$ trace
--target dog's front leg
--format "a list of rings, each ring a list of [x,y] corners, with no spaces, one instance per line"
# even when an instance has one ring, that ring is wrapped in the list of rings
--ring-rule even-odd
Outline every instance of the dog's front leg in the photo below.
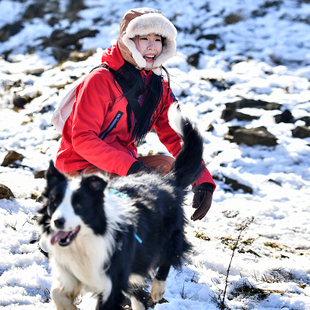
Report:
[[[151,296],[155,303],[162,299],[163,295],[165,291],[166,285],[166,280],[168,276],[170,268],[170,264],[169,266],[160,266],[154,279],[152,282]]]
[[[78,309],[73,303],[74,300],[76,296],[72,296],[74,295],[66,292],[65,292],[61,285],[59,281],[54,281],[51,288],[51,297],[54,302],[56,306],[57,310],[78,310]]]
[[[131,302],[132,310],[144,310],[146,309],[142,302],[138,300],[134,297],[133,296],[130,298]]]

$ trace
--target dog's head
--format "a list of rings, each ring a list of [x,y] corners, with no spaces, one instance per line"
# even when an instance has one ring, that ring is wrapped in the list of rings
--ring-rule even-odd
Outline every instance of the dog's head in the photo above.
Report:
[[[107,182],[101,177],[94,175],[69,180],[65,175],[59,172],[51,161],[48,169],[46,172],[46,177],[47,183],[42,195],[44,199],[44,205],[38,212],[42,215],[39,219],[39,223],[44,233],[50,236],[50,241],[52,245],[57,243],[61,246],[69,246],[79,234],[83,227],[91,228],[92,232],[97,235],[104,235],[106,228],[106,218],[103,206],[104,198],[104,192]]]

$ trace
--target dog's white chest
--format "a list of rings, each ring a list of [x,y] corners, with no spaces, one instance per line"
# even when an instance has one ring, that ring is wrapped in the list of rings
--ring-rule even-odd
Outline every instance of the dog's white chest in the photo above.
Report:
[[[103,238],[92,234],[83,234],[83,229],[88,229],[83,226],[81,235],[68,247],[61,247],[57,244],[52,247],[52,256],[51,260],[53,272],[59,280],[68,289],[78,286],[82,286],[84,291],[90,292],[98,294],[100,293],[107,297],[111,291],[112,284],[104,269],[105,262],[109,259],[110,245],[105,243]]]

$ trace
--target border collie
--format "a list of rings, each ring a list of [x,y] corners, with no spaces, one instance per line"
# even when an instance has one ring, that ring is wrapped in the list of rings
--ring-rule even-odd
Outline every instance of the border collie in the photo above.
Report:
[[[53,281],[51,291],[51,296],[58,310],[78,310],[74,303],[76,297],[84,292],[92,292],[97,298],[97,310],[120,310],[126,296],[130,298],[132,310],[142,310],[146,308],[144,290],[148,280],[156,273],[152,282],[151,295],[155,302],[159,301],[163,296],[170,267],[181,268],[182,262],[191,247],[184,236],[184,227],[186,223],[182,206],[186,192],[186,188],[198,178],[202,168],[203,141],[198,132],[188,120],[182,117],[177,107],[173,105],[169,110],[169,121],[172,128],[179,134],[183,141],[182,148],[170,172],[166,176],[155,171],[149,174],[139,174],[110,179],[101,175],[88,175],[70,180],[56,169],[52,160],[46,173],[47,184],[42,194],[44,202],[40,211],[39,224],[42,231],[42,236],[48,245],[49,260],[52,270]]]

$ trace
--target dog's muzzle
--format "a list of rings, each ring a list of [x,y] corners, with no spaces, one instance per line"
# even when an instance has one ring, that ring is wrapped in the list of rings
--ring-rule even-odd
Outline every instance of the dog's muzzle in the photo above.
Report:
[[[58,231],[54,233],[50,241],[52,245],[54,245],[58,242],[59,245],[63,247],[70,245],[77,235],[80,229],[80,226],[77,226],[74,230],[70,231]],[[55,224],[56,226],[56,223]]]

